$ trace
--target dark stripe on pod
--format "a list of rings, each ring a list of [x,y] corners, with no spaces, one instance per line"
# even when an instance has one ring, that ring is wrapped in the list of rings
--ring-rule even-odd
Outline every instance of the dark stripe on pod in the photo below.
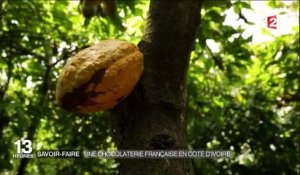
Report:
[[[88,105],[96,104],[88,100],[91,98],[97,96],[98,92],[97,94],[93,89],[91,92],[85,93],[85,91],[91,83],[95,84],[96,87],[96,85],[101,83],[103,79],[103,77],[105,73],[106,68],[102,69],[101,69],[95,72],[89,81],[81,85],[73,90],[73,92],[69,92],[64,95],[61,99],[61,106],[65,109],[71,111],[77,112],[78,111],[76,108],[76,107],[84,104],[90,104]]]

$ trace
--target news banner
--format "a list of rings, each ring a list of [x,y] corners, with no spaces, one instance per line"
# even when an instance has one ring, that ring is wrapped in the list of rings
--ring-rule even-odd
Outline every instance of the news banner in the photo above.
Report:
[[[17,151],[13,154],[13,158],[19,159],[22,158],[115,158],[113,159],[122,158],[131,158],[129,159],[136,158],[231,158],[231,150],[39,150],[33,151],[32,142],[29,140],[17,140],[14,144],[16,145]]]

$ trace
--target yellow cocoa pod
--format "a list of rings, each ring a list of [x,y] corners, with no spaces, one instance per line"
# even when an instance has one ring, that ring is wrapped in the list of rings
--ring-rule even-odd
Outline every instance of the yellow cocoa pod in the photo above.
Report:
[[[56,100],[64,109],[75,112],[84,113],[89,113],[112,108],[119,102],[131,93],[139,79],[143,71],[143,55],[137,46],[129,42],[118,40],[106,40],[101,42],[83,50],[68,60],[58,78],[56,89]]]

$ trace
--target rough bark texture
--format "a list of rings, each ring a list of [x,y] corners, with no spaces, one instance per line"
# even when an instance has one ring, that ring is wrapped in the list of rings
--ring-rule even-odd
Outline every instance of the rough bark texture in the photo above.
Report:
[[[117,106],[112,112],[112,130],[115,142],[120,150],[129,149],[186,149],[186,116],[185,112],[186,96],[186,77],[190,54],[196,31],[199,22],[201,1],[197,0],[174,1],[166,0],[152,0],[150,6],[148,21],[144,37],[139,46],[144,55],[145,69],[140,82],[137,86],[133,93]],[[193,174],[190,160],[186,159],[119,159],[119,172],[123,175],[184,175]]]

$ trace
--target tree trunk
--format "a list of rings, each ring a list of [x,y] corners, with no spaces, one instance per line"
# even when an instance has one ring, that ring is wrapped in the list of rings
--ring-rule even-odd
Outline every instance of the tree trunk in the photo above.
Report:
[[[190,54],[199,22],[200,15],[201,1],[197,0],[174,1],[166,0],[152,0],[150,4],[149,16],[145,33],[143,39],[139,44],[139,46],[144,55],[144,63],[145,69],[140,82],[130,96],[113,109],[112,113],[112,131],[115,142],[120,150],[137,149],[186,149],[187,144],[186,135],[186,116],[185,112],[186,100],[186,78]],[[193,174],[191,161],[187,159],[120,159],[119,172],[123,175],[141,175],[182,175]]]

